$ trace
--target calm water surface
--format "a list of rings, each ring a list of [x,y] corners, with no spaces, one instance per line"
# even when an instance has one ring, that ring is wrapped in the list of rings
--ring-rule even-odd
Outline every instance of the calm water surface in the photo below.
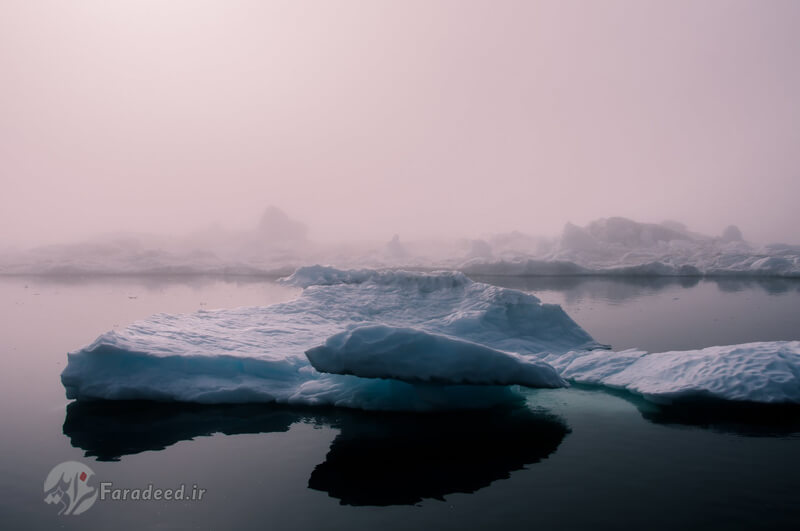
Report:
[[[295,297],[298,291],[268,280],[207,278],[130,278],[90,279],[0,278],[0,350],[5,368],[0,372],[0,465],[0,529],[343,529],[497,529],[616,529],[633,526],[651,529],[797,528],[800,524],[800,420],[796,409],[749,410],[706,407],[659,409],[630,395],[587,388],[527,391],[528,408],[442,415],[380,415],[345,410],[254,406],[193,406],[122,403],[68,404],[59,377],[68,353],[103,333],[154,313],[276,303]],[[800,339],[800,281],[480,278],[484,281],[533,292],[546,302],[558,303],[598,340],[618,349],[636,347],[656,351],[775,339]],[[87,513],[72,517],[57,517],[55,507],[43,503],[43,479],[56,463],[73,459],[89,464],[99,479],[123,487],[197,485],[208,490],[202,501],[98,501]]]

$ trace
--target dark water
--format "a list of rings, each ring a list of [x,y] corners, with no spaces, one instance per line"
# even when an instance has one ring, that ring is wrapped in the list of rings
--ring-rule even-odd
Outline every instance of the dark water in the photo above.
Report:
[[[472,413],[421,415],[389,415],[325,408],[160,405],[136,403],[67,403],[58,376],[65,363],[65,353],[91,341],[96,335],[159,311],[185,312],[206,308],[273,303],[293,297],[298,292],[266,280],[116,278],[64,280],[0,278],[0,347],[5,367],[0,373],[0,411],[3,427],[0,450],[0,529],[80,528],[85,529],[377,529],[494,529],[618,529],[622,528],[675,529],[797,528],[800,523],[800,420],[797,409],[732,408],[709,405],[659,409],[628,394],[586,388],[528,391],[528,408]],[[619,348],[638,347],[656,351],[775,339],[800,339],[800,283],[785,281],[740,282],[598,279],[496,279],[481,279],[536,293],[542,300],[559,303],[598,340]],[[70,459],[89,464],[99,479],[123,488],[197,486],[208,490],[201,501],[99,501],[82,516],[56,516],[56,508],[43,502],[43,481],[52,466]]]
[[[794,340],[800,338],[800,279],[748,279],[720,278],[712,280],[693,278],[634,278],[560,277],[554,278],[474,277],[485,282],[532,292],[545,302],[557,303],[598,341],[612,345],[614,349],[640,348],[653,352],[698,348],[755,341]]]

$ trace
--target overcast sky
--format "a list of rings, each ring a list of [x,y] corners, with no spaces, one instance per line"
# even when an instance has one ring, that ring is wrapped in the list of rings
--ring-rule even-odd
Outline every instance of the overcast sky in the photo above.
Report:
[[[597,217],[620,215],[644,221],[679,220],[702,232],[718,233],[729,223],[739,224],[747,238],[800,243],[800,1],[465,1],[397,0],[393,1],[77,0],[70,1],[4,0],[0,2],[0,242],[33,243],[71,240],[117,230],[178,233],[216,222],[233,229],[255,224],[262,210],[271,203],[308,224],[314,239],[475,235],[506,230],[556,234],[567,220],[581,225]]]

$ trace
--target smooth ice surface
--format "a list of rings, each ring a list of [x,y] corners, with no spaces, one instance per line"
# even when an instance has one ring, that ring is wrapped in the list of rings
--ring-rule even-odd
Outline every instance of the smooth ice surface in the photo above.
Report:
[[[298,404],[326,404],[368,409],[419,410],[484,407],[520,399],[511,383],[543,388],[563,385],[561,379],[627,389],[655,402],[698,397],[770,403],[800,403],[800,341],[768,342],[651,354],[633,350],[618,352],[605,351],[558,306],[541,303],[537,297],[515,290],[474,282],[458,272],[422,273],[367,270],[347,271],[317,266],[300,269],[285,282],[305,287],[300,297],[277,305],[199,312],[187,315],[158,314],[118,332],[107,332],[87,347],[70,354],[62,378],[69,399],[147,399],[198,402],[276,402]]]
[[[306,353],[313,367],[321,372],[353,375],[368,378],[390,378],[412,382],[428,382],[452,384],[504,385],[518,384],[530,387],[563,387],[567,384],[550,365],[540,361],[505,352],[472,342],[410,328],[401,328],[382,325],[370,325],[355,328],[328,338],[324,345],[310,349]]]

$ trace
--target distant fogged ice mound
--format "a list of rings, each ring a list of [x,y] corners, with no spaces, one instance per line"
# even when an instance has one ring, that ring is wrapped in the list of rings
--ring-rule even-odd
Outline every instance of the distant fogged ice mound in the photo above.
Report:
[[[730,225],[718,239],[688,231],[685,227],[673,222],[662,224],[640,223],[623,218],[609,218],[595,221],[584,227],[567,224],[560,239],[548,250],[527,256],[504,255],[499,259],[472,259],[464,262],[457,268],[469,274],[519,276],[544,276],[548,275],[569,276],[601,275],[620,276],[731,276],[772,277],[800,277],[800,246],[771,245],[758,249],[745,242],[739,229]]]
[[[531,387],[561,387],[566,380],[623,388],[660,402],[692,397],[771,403],[800,403],[800,342],[767,342],[692,351],[649,354],[637,351],[611,352],[602,348],[557,305],[544,304],[524,292],[473,282],[459,272],[423,273],[368,270],[345,270],[317,266],[300,269],[285,281],[305,288],[296,300],[270,306],[199,312],[187,315],[158,314],[118,332],[105,333],[89,346],[70,354],[61,378],[70,399],[142,399],[209,403],[254,402],[331,405],[380,410],[425,410],[487,407],[522,400],[515,384]]]
[[[456,270],[475,275],[538,276],[731,276],[800,278],[800,246],[777,244],[757,248],[747,243],[738,228],[730,225],[719,238],[698,234],[675,222],[659,224],[641,223],[623,218],[600,219],[583,227],[567,224],[559,238],[547,240],[518,232],[490,235],[480,239],[428,241],[403,240],[396,234],[389,241],[321,244],[307,238],[305,225],[290,218],[278,209],[269,208],[255,229],[237,232],[213,228],[195,233],[186,238],[168,239],[133,235],[103,238],[79,244],[46,246],[26,251],[8,250],[0,253],[0,274],[143,274],[286,275],[303,265],[326,263],[342,269],[371,269]]]

